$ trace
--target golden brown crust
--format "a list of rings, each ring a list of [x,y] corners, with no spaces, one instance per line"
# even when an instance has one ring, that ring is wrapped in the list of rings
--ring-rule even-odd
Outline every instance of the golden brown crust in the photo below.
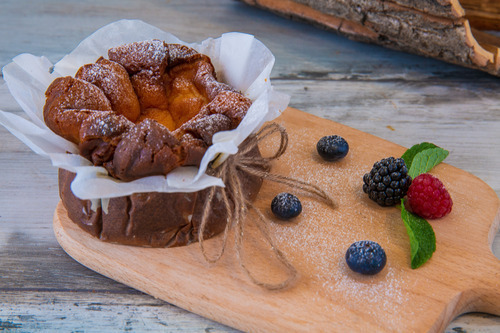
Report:
[[[97,165],[103,165],[114,177],[124,180],[131,180],[149,175],[166,174],[179,166],[198,165],[206,150],[212,143],[212,137],[215,132],[236,129],[252,102],[230,87],[216,80],[215,70],[209,58],[186,46],[177,44],[167,44],[163,41],[153,40],[128,44],[110,49],[108,53],[109,59],[100,58],[95,63],[82,66],[74,77],[57,78],[46,91],[47,100],[44,109],[44,121],[54,132],[79,145],[80,153]]]
[[[151,41],[136,42],[112,48],[108,52],[108,57],[110,60],[121,64],[127,71],[131,75],[145,69],[149,69],[155,71],[163,71],[167,65],[168,57],[168,51],[167,44],[162,41],[156,40],[149,40]]]
[[[88,64],[81,67],[76,74],[75,77],[91,83],[100,88],[111,103],[112,110],[119,114],[123,115],[130,121],[135,122],[140,115],[140,105],[129,78],[127,71],[119,64],[101,57],[93,64]]]
[[[202,67],[201,63],[207,63],[206,58],[200,58],[191,62],[179,64],[169,69],[166,78],[166,84],[168,91],[169,109],[175,122],[177,128],[199,113],[202,107],[206,105],[209,101],[205,89],[199,90],[194,80],[198,71]],[[214,80],[215,73],[213,71],[212,80]]]
[[[140,102],[142,111],[150,108],[156,108],[161,109],[168,113],[168,101],[165,86],[161,74],[150,70],[143,70],[133,75],[129,78]]]
[[[48,88],[46,93],[47,99],[44,109],[44,120],[48,127],[58,134],[66,139],[75,143],[80,143],[79,133],[82,123],[84,120],[101,111],[106,111],[111,116],[114,114],[109,101],[101,90],[94,85],[82,80],[68,77],[57,78]]]

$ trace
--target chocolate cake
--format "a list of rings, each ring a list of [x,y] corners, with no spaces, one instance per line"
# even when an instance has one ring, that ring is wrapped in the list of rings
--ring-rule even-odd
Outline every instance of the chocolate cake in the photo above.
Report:
[[[122,181],[129,181],[152,175],[166,175],[175,168],[182,166],[198,166],[215,133],[235,129],[242,120],[251,104],[250,100],[226,84],[217,81],[215,70],[209,58],[186,46],[178,44],[170,44],[157,40],[130,43],[108,50],[108,59],[101,57],[94,63],[82,66],[74,77],[69,76],[57,78],[46,90],[46,103],[43,111],[45,123],[53,132],[78,145],[80,154],[91,161],[94,165],[104,167],[112,177]],[[201,211],[208,190],[191,193],[139,193],[123,197],[110,199],[107,209],[91,209],[91,202],[77,198],[70,189],[71,182],[75,175],[67,170],[60,170],[59,177],[60,195],[71,219],[86,231],[102,240],[124,244],[159,247],[184,245],[196,240]],[[220,198],[214,198],[205,237],[210,237],[222,231],[226,222],[225,214]],[[243,189],[248,198],[254,197],[260,188],[261,180],[242,175]]]

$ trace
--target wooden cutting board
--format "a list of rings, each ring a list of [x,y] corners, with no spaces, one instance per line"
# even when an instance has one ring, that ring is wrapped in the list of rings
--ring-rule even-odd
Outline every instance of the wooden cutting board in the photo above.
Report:
[[[434,168],[431,172],[442,180],[454,200],[453,210],[447,217],[431,222],[437,237],[437,249],[431,260],[416,270],[410,269],[410,250],[409,241],[398,208],[383,208],[370,201],[362,191],[362,176],[371,169],[374,162],[389,156],[400,157],[406,148],[351,128],[289,108],[275,121],[286,127],[290,140],[287,152],[274,163],[272,172],[304,180],[319,185],[337,201],[337,208],[333,209],[311,197],[286,187],[266,181],[255,204],[272,220],[269,226],[272,238],[299,272],[297,281],[287,290],[270,291],[254,285],[243,272],[236,257],[232,235],[222,258],[215,264],[206,264],[197,243],[185,247],[166,249],[141,248],[104,243],[83,232],[69,220],[61,202],[57,207],[54,218],[54,230],[59,243],[70,256],[87,267],[108,277],[197,314],[245,331],[274,332],[304,331],[311,332],[440,332],[460,313],[479,311],[500,315],[500,261],[491,253],[491,243],[500,223],[500,202],[495,192],[477,177],[444,163]],[[273,282],[287,276],[253,223],[255,217],[249,216],[246,221],[243,258],[253,273],[263,280]],[[364,276],[351,272],[345,264],[345,251],[351,243],[367,238],[380,243],[387,253],[387,266],[376,276]],[[303,205],[303,213],[290,223],[278,222],[272,218],[269,206],[274,196],[281,191],[288,191],[298,195]],[[339,134],[348,141],[350,148],[348,156],[340,162],[328,163],[317,157],[316,142],[324,135]],[[221,236],[206,241],[207,250],[214,251],[220,247]],[[269,142],[262,146],[264,151],[272,151],[278,144]]]

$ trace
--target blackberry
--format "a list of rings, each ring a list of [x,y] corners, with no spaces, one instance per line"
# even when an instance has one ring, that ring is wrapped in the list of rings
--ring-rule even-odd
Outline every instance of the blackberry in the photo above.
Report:
[[[361,240],[363,241],[358,241],[352,244],[348,249],[345,256],[346,262],[350,269],[358,273],[369,275],[373,275],[378,273],[385,267],[387,259],[386,254],[382,247],[376,242],[368,240]]]
[[[369,195],[369,198],[376,202],[381,206],[391,206],[400,203],[400,201],[406,194],[411,183],[412,179],[408,174],[408,170],[403,159],[399,158],[390,157],[374,163],[372,170],[364,175],[363,180],[363,191]]]
[[[302,210],[302,206],[300,200],[294,195],[286,192],[282,192],[277,195],[271,202],[271,209],[274,215],[279,218],[283,220],[287,220],[295,217],[299,215]]]
[[[323,137],[318,141],[316,146],[318,154],[325,160],[330,162],[339,160],[345,157],[349,150],[349,145],[345,139],[337,135],[327,136]]]

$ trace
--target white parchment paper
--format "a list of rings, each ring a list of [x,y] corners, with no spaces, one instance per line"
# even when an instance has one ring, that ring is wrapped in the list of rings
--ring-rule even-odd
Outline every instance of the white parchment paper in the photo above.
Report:
[[[198,44],[185,43],[171,34],[138,20],[120,20],[101,28],[84,40],[71,52],[54,65],[46,58],[22,53],[2,69],[4,79],[12,95],[28,116],[29,120],[7,112],[0,110],[0,123],[28,146],[36,153],[50,158],[54,166],[71,171],[77,174],[71,186],[73,193],[80,198],[106,202],[110,198],[145,192],[193,192],[212,186],[224,186],[222,181],[205,173],[208,163],[219,154],[235,154],[240,143],[261,127],[264,122],[274,119],[288,106],[289,96],[274,91],[270,81],[270,75],[275,59],[269,49],[251,35],[239,33],[227,33],[218,38],[206,40]],[[56,77],[74,75],[81,65],[94,62],[101,56],[107,57],[108,48],[136,41],[150,40],[159,39],[171,43],[185,44],[210,57],[214,65],[219,79],[237,89],[254,102],[236,130],[216,133],[213,138],[213,145],[209,147],[202,160],[199,168],[191,167],[181,167],[174,170],[166,176],[151,176],[128,182],[119,181],[109,176],[104,168],[94,166],[87,160],[79,155],[77,146],[53,133],[43,122],[43,107],[45,103],[45,91]]]

